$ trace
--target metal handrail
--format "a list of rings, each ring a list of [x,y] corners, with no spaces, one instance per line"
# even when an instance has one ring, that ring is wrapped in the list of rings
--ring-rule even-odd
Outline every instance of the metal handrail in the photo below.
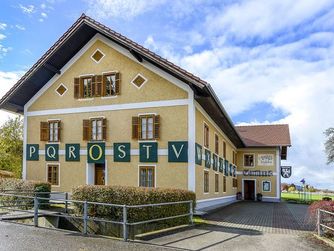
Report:
[[[169,202],[152,204],[134,205],[124,205],[107,203],[73,200],[68,199],[68,193],[65,193],[65,199],[56,198],[52,198],[38,197],[38,194],[52,194],[52,192],[35,192],[35,196],[30,196],[14,194],[6,193],[0,193],[0,196],[4,196],[22,198],[29,199],[33,200],[33,203],[29,203],[29,207],[33,205],[34,215],[34,225],[38,227],[39,206],[42,205],[55,204],[55,202],[61,202],[56,204],[65,203],[65,211],[66,215],[62,214],[58,212],[57,216],[67,218],[78,219],[83,220],[84,224],[84,228],[83,233],[87,235],[87,225],[89,220],[92,221],[106,222],[114,224],[118,224],[123,225],[123,240],[127,242],[128,236],[128,231],[127,227],[155,222],[171,219],[184,217],[188,216],[191,224],[193,223],[193,201],[185,201]],[[165,217],[157,218],[144,221],[128,222],[128,209],[136,208],[157,207],[172,205],[176,205],[179,204],[189,204],[189,213],[184,214]],[[88,216],[88,205],[106,206],[119,208],[123,208],[123,217],[122,221],[118,221]],[[69,203],[77,203],[83,205],[83,215],[81,216],[72,215],[68,214],[67,209]],[[28,210],[14,209],[9,206],[1,207],[13,211],[27,212],[32,213]],[[49,213],[43,210],[43,215],[53,216],[56,214]],[[17,205],[13,207],[27,206],[28,204],[24,205]],[[44,200],[49,201],[45,203],[40,203]],[[53,192],[55,194],[59,194],[62,192]]]
[[[323,214],[327,214],[333,216],[334,216],[334,212],[326,211],[328,210],[318,209],[317,212],[317,231],[319,236],[322,236],[323,234],[323,229],[321,228],[325,228],[330,230],[334,232],[334,228],[328,226],[328,225],[322,223],[326,223],[327,222],[323,222],[322,214],[325,213]]]

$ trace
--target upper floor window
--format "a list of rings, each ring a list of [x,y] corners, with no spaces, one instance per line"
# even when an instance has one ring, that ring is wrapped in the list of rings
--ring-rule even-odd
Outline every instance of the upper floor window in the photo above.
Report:
[[[83,140],[87,140],[86,141],[90,140],[95,141],[99,141],[106,140],[107,136],[107,123],[105,118],[93,118],[89,120],[83,120]]]
[[[226,143],[224,140],[223,145],[223,156],[225,160],[226,158]]]
[[[132,138],[134,139],[147,140],[152,140],[159,139],[160,137],[160,115],[149,114],[147,115],[141,115],[137,117],[133,117],[132,120]]]
[[[247,167],[254,167],[255,163],[254,162],[254,158],[255,160],[254,154],[244,154],[244,166]]]
[[[216,133],[215,135],[215,152],[218,156],[219,154],[219,137]]]
[[[204,123],[204,147],[209,148],[209,127],[208,125]]]
[[[59,120],[50,120],[52,121],[45,122],[41,122],[40,125],[40,139],[41,141],[58,142],[60,141],[60,137],[61,123]]]
[[[120,91],[120,75],[117,71],[112,73],[108,73],[103,75],[99,75],[85,76],[78,78],[74,78],[74,97],[77,99],[97,97],[103,97],[114,96],[119,95]]]

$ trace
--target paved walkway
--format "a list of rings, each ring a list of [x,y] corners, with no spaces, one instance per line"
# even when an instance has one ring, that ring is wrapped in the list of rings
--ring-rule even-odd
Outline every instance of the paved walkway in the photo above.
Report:
[[[317,244],[310,237],[315,225],[309,221],[307,214],[307,206],[294,204],[280,203],[239,202],[228,206],[215,212],[206,217],[206,223],[183,231],[147,240],[149,243],[165,247],[177,248],[184,250],[254,250],[258,251],[263,250],[325,250],[333,250],[326,246]]]

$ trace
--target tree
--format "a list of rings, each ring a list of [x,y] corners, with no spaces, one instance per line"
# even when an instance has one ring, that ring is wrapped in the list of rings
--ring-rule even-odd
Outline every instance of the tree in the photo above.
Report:
[[[23,146],[23,122],[20,116],[13,118],[9,118],[0,128],[0,170],[4,170],[13,172],[16,177],[20,178],[22,171]]]
[[[327,157],[327,164],[334,163],[334,128],[332,127],[333,128],[329,128],[323,133],[326,135],[327,139],[325,143],[325,150]]]

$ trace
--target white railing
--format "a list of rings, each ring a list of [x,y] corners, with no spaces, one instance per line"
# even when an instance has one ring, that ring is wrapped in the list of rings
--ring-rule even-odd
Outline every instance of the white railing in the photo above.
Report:
[[[319,236],[323,236],[325,231],[329,231],[333,233],[334,235],[334,212],[330,212],[325,210],[319,209],[317,211],[317,231]]]

